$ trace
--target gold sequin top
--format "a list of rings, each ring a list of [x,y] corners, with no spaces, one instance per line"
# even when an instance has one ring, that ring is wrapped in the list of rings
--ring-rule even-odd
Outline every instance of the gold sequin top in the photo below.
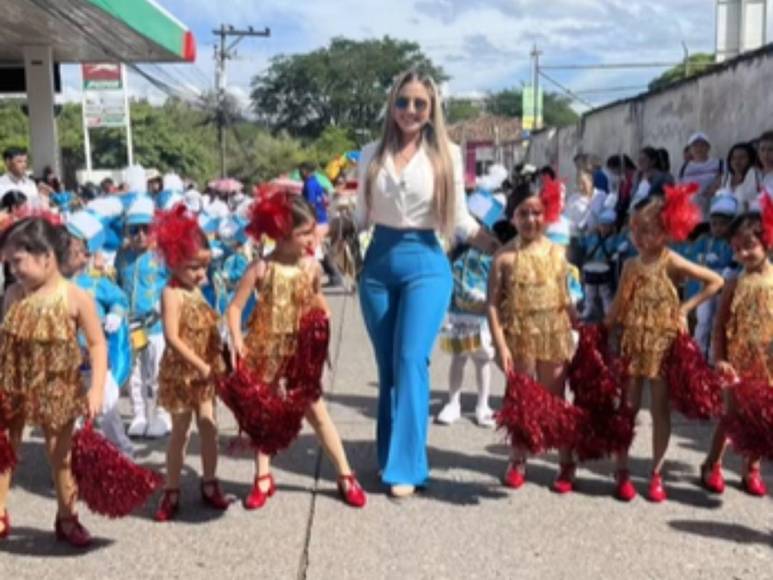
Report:
[[[668,269],[670,250],[665,250],[658,259],[648,264],[642,263],[640,256],[630,260],[627,272],[620,289],[620,299],[618,303],[618,322],[623,328],[621,343],[622,354],[630,361],[630,372],[633,377],[655,378],[659,376],[663,357],[671,345],[681,327],[680,304],[677,288],[669,276]]]
[[[296,349],[300,319],[313,304],[314,290],[314,282],[311,273],[299,266],[287,266],[274,261],[268,261],[266,272],[257,289],[259,295],[257,303],[248,322],[248,332],[244,342],[247,350],[246,362],[261,374],[261,379],[270,383],[283,374],[286,364]]]
[[[68,282],[62,280],[54,292],[45,295],[33,294],[25,297],[12,305],[6,314],[0,330],[0,388],[12,414],[23,410],[28,421],[56,431],[81,414],[85,409],[85,399],[80,371],[82,355],[77,338],[77,326],[68,306]]]
[[[763,273],[744,273],[739,277],[730,308],[730,315],[726,327],[727,349],[728,361],[742,378],[761,379],[773,382],[773,268],[769,268]]]
[[[523,248],[516,239],[513,260],[505,268],[499,309],[501,313],[503,332],[513,357],[532,361],[564,362],[571,358],[573,349],[571,333],[571,324],[568,313],[570,302],[567,277],[569,268],[562,248],[544,238]]]
[[[181,299],[180,316],[178,333],[181,341],[195,352],[211,369],[211,377],[205,379],[197,368],[188,361],[174,348],[167,346],[162,357],[159,374],[159,401],[162,406],[171,412],[197,409],[199,404],[214,398],[214,379],[225,372],[221,340],[218,328],[218,315],[209,305],[199,289],[189,290],[175,287],[174,291]]]

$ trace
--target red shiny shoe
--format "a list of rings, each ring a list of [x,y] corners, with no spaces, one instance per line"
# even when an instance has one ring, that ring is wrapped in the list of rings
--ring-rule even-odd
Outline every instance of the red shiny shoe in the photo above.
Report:
[[[213,479],[215,480],[201,482],[201,497],[204,504],[214,509],[222,511],[227,510],[231,503],[230,499],[222,493],[218,479]]]
[[[361,508],[365,506],[367,502],[367,496],[353,473],[352,474],[339,476],[337,483],[339,492],[342,498],[347,505],[357,508]]]
[[[651,502],[658,503],[663,502],[668,498],[662,483],[662,478],[660,474],[653,472],[649,485],[648,498]]]
[[[509,464],[503,480],[504,485],[512,489],[517,489],[523,486],[525,482],[525,466],[522,462],[517,464],[513,463]]]
[[[77,515],[64,518],[57,516],[55,523],[55,530],[56,540],[66,542],[71,546],[77,548],[84,548],[89,546],[92,542],[92,538],[88,530],[80,523]],[[69,525],[69,531],[65,531],[66,525]]]
[[[180,489],[165,489],[160,502],[154,516],[155,521],[160,522],[166,522],[172,520],[179,510],[180,498]]]
[[[574,489],[574,479],[576,468],[576,463],[566,463],[560,465],[560,471],[552,487],[553,491],[559,494],[564,494],[572,492]]]
[[[272,474],[265,475],[255,478],[253,487],[249,495],[245,498],[244,503],[245,509],[252,510],[262,508],[265,504],[268,498],[272,497],[276,491],[276,485]],[[260,481],[269,480],[269,488],[264,492],[260,487]]]
[[[3,529],[0,533],[0,539],[4,539],[8,537],[11,529],[10,520],[9,514],[7,510],[5,510],[3,515],[0,519],[0,524],[3,524]]]
[[[616,483],[616,487],[615,496],[620,500],[626,502],[632,501],[636,497],[637,492],[630,478],[630,472],[626,469],[620,469],[615,473]]]
[[[710,492],[718,494],[722,494],[725,489],[725,482],[720,463],[715,463],[711,468],[707,464],[701,465],[701,482],[704,488]]]
[[[767,490],[761,476],[759,469],[756,469],[750,469],[745,477],[742,478],[742,484],[745,491],[750,495],[758,497],[766,496]]]

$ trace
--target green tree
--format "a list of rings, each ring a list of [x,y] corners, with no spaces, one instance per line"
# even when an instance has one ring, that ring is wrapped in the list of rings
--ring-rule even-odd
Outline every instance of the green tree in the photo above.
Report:
[[[253,77],[251,94],[254,112],[262,123],[274,132],[287,131],[290,136],[315,139],[329,126],[342,127],[355,131],[358,139],[362,141],[378,128],[380,116],[394,78],[402,71],[413,68],[429,73],[438,83],[447,80],[445,73],[423,54],[418,44],[385,37],[379,40],[356,41],[343,38],[334,38],[329,46],[304,54],[275,56],[267,72]]]
[[[543,98],[543,125],[560,127],[575,123],[580,116],[571,108],[571,99],[563,95],[557,93],[545,92]],[[517,88],[508,88],[489,94],[486,100],[486,111],[491,114],[509,117],[522,117],[522,91]]]
[[[445,101],[446,109],[446,119],[449,124],[455,123],[478,117],[482,112],[481,106],[476,102],[471,99],[459,98],[451,98]]]
[[[657,90],[673,83],[698,74],[703,72],[715,64],[715,55],[710,53],[696,53],[689,56],[686,61],[669,69],[649,83],[649,90]]]

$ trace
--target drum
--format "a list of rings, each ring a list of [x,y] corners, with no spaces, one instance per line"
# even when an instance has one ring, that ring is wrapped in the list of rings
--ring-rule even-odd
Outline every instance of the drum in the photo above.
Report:
[[[611,284],[613,280],[611,268],[607,263],[601,262],[588,262],[583,267],[583,279],[585,284],[592,285],[602,285]]]

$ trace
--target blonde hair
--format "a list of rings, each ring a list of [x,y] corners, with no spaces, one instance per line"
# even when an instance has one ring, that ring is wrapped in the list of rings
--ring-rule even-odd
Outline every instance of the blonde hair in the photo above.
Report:
[[[440,95],[435,82],[431,77],[414,70],[410,70],[401,74],[396,80],[389,95],[382,136],[366,172],[365,195],[368,212],[372,206],[372,185],[377,175],[382,168],[388,153],[395,153],[400,145],[400,129],[392,115],[393,109],[401,89],[407,84],[413,82],[421,83],[429,94],[430,118],[422,129],[422,142],[426,146],[428,155],[433,167],[434,177],[433,210],[442,234],[451,240],[455,221],[455,188],[452,162]]]

